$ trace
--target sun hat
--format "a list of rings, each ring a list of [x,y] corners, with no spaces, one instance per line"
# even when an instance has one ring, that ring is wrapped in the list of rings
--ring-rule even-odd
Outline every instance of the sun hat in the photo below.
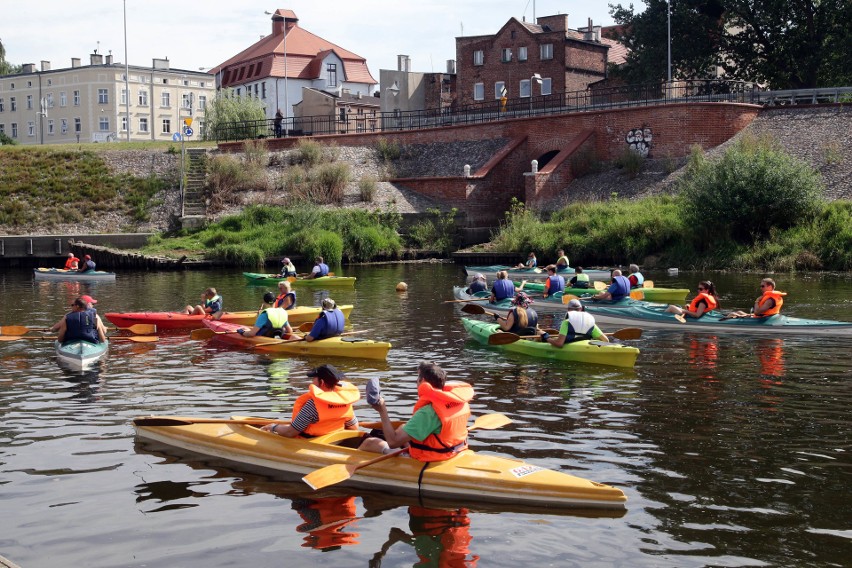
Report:
[[[336,308],[336,304],[334,300],[330,298],[326,298],[322,300],[321,304],[323,309],[326,310],[332,310]]]
[[[574,298],[576,299],[571,299],[567,304],[567,309],[570,310],[580,310],[582,311],[584,309],[582,304],[579,299]]]
[[[516,306],[520,306],[524,308],[528,307],[534,301],[525,293],[519,290],[516,294],[511,303]]]
[[[474,276],[474,280],[486,280],[486,277],[481,273],[476,273]]]

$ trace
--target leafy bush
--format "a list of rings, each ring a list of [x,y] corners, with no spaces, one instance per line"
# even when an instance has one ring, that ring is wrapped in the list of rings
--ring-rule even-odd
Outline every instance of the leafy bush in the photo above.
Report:
[[[631,179],[636,178],[640,172],[644,164],[645,158],[637,152],[629,148],[625,147],[621,153],[616,158],[615,163],[617,167],[623,169],[625,174]]]
[[[359,181],[359,189],[361,200],[364,202],[372,202],[374,201],[377,188],[377,181],[375,177],[371,176],[364,176]]]
[[[300,139],[296,149],[296,158],[299,163],[304,165],[308,168],[312,168],[323,162],[323,146],[314,140],[304,139]]]
[[[234,263],[239,266],[252,267],[257,267],[263,265],[265,258],[261,250],[246,244],[233,243],[231,244],[220,244],[214,247],[210,253],[210,257]]]
[[[809,166],[777,149],[770,139],[745,136],[730,148],[718,162],[711,162],[699,151],[693,151],[686,173],[680,184],[687,216],[696,227],[702,228],[705,238],[713,238],[720,233],[729,234],[740,243],[753,242],[768,236],[771,228],[785,229],[812,219],[821,209],[823,186],[819,174]]]
[[[432,208],[427,210],[430,218],[415,223],[409,230],[409,239],[414,246],[425,249],[436,250],[446,254],[453,251],[458,230],[455,220],[458,211],[455,207],[444,215],[439,209]]]
[[[401,149],[398,142],[381,137],[377,140],[375,148],[378,158],[383,161],[386,162],[398,160],[401,156]]]

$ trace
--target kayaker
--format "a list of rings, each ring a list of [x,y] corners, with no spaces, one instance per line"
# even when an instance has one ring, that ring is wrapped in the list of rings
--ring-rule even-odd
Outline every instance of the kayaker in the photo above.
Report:
[[[501,330],[520,335],[535,335],[537,331],[538,317],[536,312],[528,306],[534,301],[525,293],[519,290],[511,302],[514,307],[509,311],[505,317],[498,314],[494,314],[495,319],[498,323]]]
[[[643,286],[645,278],[640,271],[638,265],[634,264],[629,264],[629,273],[628,279],[630,283],[631,289],[637,288],[641,288]]]
[[[72,304],[72,311],[61,320],[58,327],[58,341],[63,344],[73,341],[82,340],[95,344],[106,342],[106,329],[100,317],[84,297],[78,297]]]
[[[481,273],[476,273],[472,281],[468,287],[465,291],[467,294],[472,295],[482,292],[487,292],[487,281],[485,276]]]
[[[83,272],[96,271],[96,263],[92,259],[91,255],[85,255],[83,259],[83,263],[79,265],[78,271]]]
[[[473,397],[472,385],[459,381],[446,381],[446,372],[434,363],[424,361],[419,364],[417,382],[418,398],[411,418],[402,426],[395,428],[390,420],[384,399],[380,396],[372,407],[380,414],[382,425],[381,433],[373,433],[364,439],[359,449],[379,453],[388,453],[394,448],[408,447],[408,456],[423,462],[446,461],[467,448],[467,423],[470,416],[469,402]]]
[[[710,280],[699,282],[697,288],[697,294],[690,303],[681,307],[674,305],[670,305],[666,308],[666,312],[693,318],[697,319],[701,317],[706,313],[713,310],[718,309],[719,303],[718,297],[715,286]]]
[[[621,270],[617,269],[612,272],[612,280],[610,286],[605,290],[591,297],[594,300],[607,300],[615,302],[629,296],[630,292],[630,283],[628,279],[622,275]]]
[[[360,393],[356,385],[344,380],[346,376],[332,365],[324,364],[309,371],[308,376],[313,380],[306,393],[301,395],[295,402],[290,424],[267,424],[260,429],[289,438],[301,437],[310,438],[342,430],[358,430],[358,423],[352,405],[360,399]]]
[[[305,336],[305,340],[309,342],[337,336],[343,333],[345,322],[345,317],[341,310],[337,307],[335,301],[330,298],[326,298],[321,301],[322,310],[313,325],[310,332]]]
[[[557,252],[558,257],[555,264],[557,273],[565,272],[569,270],[569,260],[565,253],[563,249],[559,249]]]
[[[544,284],[543,297],[546,298],[558,292],[563,292],[565,288],[565,280],[563,276],[557,273],[557,265],[548,265],[546,268],[548,276]]]
[[[293,331],[288,321],[288,316],[287,312],[284,308],[272,307],[276,300],[274,295],[270,292],[266,292],[263,299],[264,305],[269,306],[261,311],[258,315],[254,324],[250,329],[242,328],[236,331],[245,337],[263,336],[266,337],[279,337],[291,335]]]
[[[502,270],[497,272],[497,278],[492,286],[490,299],[490,303],[497,303],[505,299],[512,298],[515,293],[515,287],[512,281],[508,279],[508,271]]]
[[[575,274],[569,281],[569,286],[573,288],[577,288],[588,289],[590,285],[590,279],[588,275],[584,273],[582,267],[579,266],[575,268]]]
[[[763,278],[760,285],[762,295],[756,299],[751,313],[747,313],[742,311],[736,311],[726,315],[724,319],[747,317],[769,317],[779,313],[784,302],[783,297],[787,295],[785,292],[776,291],[776,282],[771,278]]]
[[[557,337],[552,337],[546,332],[541,333],[541,340],[549,343],[555,347],[561,348],[564,344],[582,340],[591,339],[603,342],[609,342],[608,338],[598,327],[593,316],[586,312],[580,300],[572,298],[568,303],[565,318],[562,323]]]
[[[329,268],[327,264],[324,263],[323,257],[319,256],[315,258],[315,264],[310,274],[306,278],[312,279],[322,277],[328,276],[329,272]]]
[[[93,307],[98,301],[89,295],[83,295],[78,298],[83,300],[86,304],[86,308],[97,314],[97,310]],[[59,321],[50,328],[50,332],[57,332],[65,320],[65,315]]]
[[[296,293],[292,291],[290,282],[286,281],[278,282],[279,294],[274,301],[273,307],[280,308],[287,310],[293,309],[296,305]]]
[[[223,301],[222,297],[218,295],[215,288],[209,287],[201,296],[201,304],[195,306],[187,305],[184,310],[184,313],[190,315],[208,315],[217,320],[220,318],[223,312]]]
[[[287,256],[281,262],[282,264],[280,272],[278,275],[280,277],[296,277],[297,275],[296,268]]]
[[[537,261],[536,256],[534,252],[530,252],[526,261],[522,263],[520,263],[513,268],[517,269],[534,269],[537,265]]]
[[[76,271],[79,267],[79,259],[75,256],[73,252],[68,252],[64,267],[65,270],[72,270]]]

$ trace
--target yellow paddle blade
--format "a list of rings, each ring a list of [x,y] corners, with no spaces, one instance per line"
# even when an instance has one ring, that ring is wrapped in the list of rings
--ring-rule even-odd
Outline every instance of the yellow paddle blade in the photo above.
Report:
[[[645,288],[654,288],[654,282],[649,280],[645,280],[643,286]]]
[[[468,430],[479,429],[496,429],[509,424],[513,421],[505,415],[499,413],[492,413],[479,416],[474,422],[474,423]]]
[[[488,344],[497,346],[502,345],[510,344],[518,341],[523,338],[517,334],[506,332],[500,332],[492,334],[488,338]]]
[[[304,322],[296,328],[297,331],[304,332],[310,332],[313,326],[313,322]]]
[[[607,287],[605,283],[601,281],[594,281],[593,284],[595,290],[601,291],[607,289]]]
[[[216,334],[213,330],[206,328],[200,329],[195,329],[191,331],[190,335],[190,339],[195,340],[204,340],[209,339],[215,336]]]
[[[107,338],[111,341],[119,340],[117,341],[129,341],[138,343],[155,342],[159,341],[159,337],[155,336],[111,336]]]
[[[606,334],[617,339],[624,340],[632,340],[641,339],[643,329],[639,328],[623,328],[611,333]]]
[[[10,326],[0,326],[0,335],[13,336],[19,336],[24,335],[32,330],[26,326],[16,325],[12,325]]]
[[[681,323],[685,323],[686,321],[685,317],[682,315],[678,314],[674,314],[674,318],[679,322]]]
[[[630,298],[634,300],[643,300],[645,296],[643,291],[639,289],[635,289],[637,290],[632,290],[630,293]]]
[[[118,327],[118,329],[130,331],[131,333],[138,334],[151,334],[156,333],[157,329],[156,325],[152,324],[135,324],[128,327]]]
[[[575,295],[569,294],[563,294],[562,297],[562,302],[563,304],[567,304],[573,299],[578,299],[579,301],[579,297]]]

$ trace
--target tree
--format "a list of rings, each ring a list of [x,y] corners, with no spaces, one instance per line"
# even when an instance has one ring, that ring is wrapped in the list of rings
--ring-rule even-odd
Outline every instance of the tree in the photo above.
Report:
[[[20,73],[22,69],[22,65],[14,65],[7,62],[5,57],[6,53],[5,48],[2,43],[2,40],[0,40],[0,76],[5,75]]]
[[[265,122],[266,117],[264,106],[259,99],[236,95],[233,90],[229,89],[219,92],[207,108],[205,112],[205,140],[217,140],[224,139],[235,140],[256,138],[268,134]]]

